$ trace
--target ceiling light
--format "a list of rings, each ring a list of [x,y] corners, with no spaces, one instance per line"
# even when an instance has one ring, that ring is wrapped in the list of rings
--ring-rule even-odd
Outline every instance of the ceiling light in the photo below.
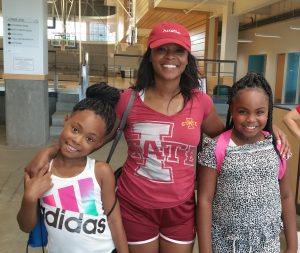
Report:
[[[255,33],[254,35],[257,37],[273,38],[282,38],[280,36],[276,35],[265,34]]]
[[[290,26],[290,29],[295,30],[300,30],[300,27],[294,26]]]
[[[238,42],[241,43],[252,43],[253,41],[254,40],[242,39],[238,39]]]

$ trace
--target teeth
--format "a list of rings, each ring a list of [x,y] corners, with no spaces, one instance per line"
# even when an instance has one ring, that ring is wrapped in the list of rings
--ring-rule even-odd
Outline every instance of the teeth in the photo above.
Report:
[[[255,129],[255,126],[248,126],[247,128],[253,130],[251,129]]]
[[[176,65],[165,64],[167,65],[163,65],[163,67],[168,68],[176,68]]]
[[[67,145],[67,149],[71,152],[75,152],[78,150],[73,147],[69,145]]]

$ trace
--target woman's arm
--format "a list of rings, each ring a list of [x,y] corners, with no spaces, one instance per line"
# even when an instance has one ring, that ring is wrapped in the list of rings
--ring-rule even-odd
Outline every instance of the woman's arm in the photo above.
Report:
[[[284,124],[286,125],[293,135],[295,135],[300,141],[300,129],[298,124],[296,123],[299,122],[300,122],[300,115],[296,109],[294,108],[285,115],[283,119]]]
[[[212,203],[216,187],[216,183],[217,177],[216,170],[206,167],[200,166],[198,174],[198,190],[197,211],[196,215],[197,219],[197,225],[198,243],[199,253],[212,253],[212,240],[211,236],[212,218]]]
[[[48,173],[48,169],[46,166],[40,170],[36,175],[30,178],[27,172],[25,172],[24,179],[24,192],[20,209],[17,215],[17,219],[20,229],[25,232],[30,232],[34,227],[37,221],[38,215],[37,210],[38,212],[38,199],[48,190],[52,187],[51,176],[49,171]]]
[[[97,162],[95,166],[95,172],[97,180],[101,187],[101,197],[104,209],[104,212],[107,216],[109,213],[108,220],[108,224],[111,231],[112,237],[118,253],[129,253],[128,247],[127,240],[122,221],[121,216],[120,208],[115,192],[115,178],[111,168],[108,164],[101,162]]]
[[[49,164],[50,160],[56,156],[58,152],[59,148],[59,145],[57,144],[53,144],[53,145],[46,147],[38,151],[38,153],[33,157],[29,163],[25,168],[25,171],[31,176],[35,175],[39,170],[40,172],[41,168],[45,167],[49,168]]]
[[[208,115],[203,122],[202,125],[201,130],[202,128],[203,133],[207,134],[210,137],[215,137],[222,133],[225,129],[225,126],[222,120],[219,115],[218,115],[214,106],[213,106],[210,111]]]
[[[282,207],[282,217],[284,229],[284,232],[286,240],[287,245],[285,251],[285,253],[297,253],[297,248],[298,244],[297,239],[297,228],[296,215],[294,199],[294,195],[292,191],[289,170],[287,169],[285,175],[280,182],[281,201]]]

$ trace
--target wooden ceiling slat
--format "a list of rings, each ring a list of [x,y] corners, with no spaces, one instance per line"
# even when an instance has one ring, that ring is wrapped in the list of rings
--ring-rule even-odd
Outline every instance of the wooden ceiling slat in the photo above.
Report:
[[[186,14],[181,10],[168,9],[160,8],[154,8],[156,9],[149,10],[137,23],[137,27],[140,28],[147,29],[151,29],[156,23],[165,22],[177,22],[187,27],[187,29],[193,28],[198,25],[197,24],[201,23],[201,24],[206,21],[208,16],[207,12],[194,12],[191,14]]]

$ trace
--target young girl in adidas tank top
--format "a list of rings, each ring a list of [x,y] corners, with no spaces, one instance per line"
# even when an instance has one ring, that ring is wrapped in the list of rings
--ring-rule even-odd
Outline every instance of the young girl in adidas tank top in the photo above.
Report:
[[[86,93],[87,97],[74,106],[72,114],[66,117],[63,129],[59,138],[59,150],[55,158],[51,161],[49,171],[46,166],[31,178],[25,172],[24,185],[24,194],[20,210],[17,217],[20,228],[25,232],[31,232],[37,221],[38,198],[44,213],[44,219],[48,234],[48,253],[59,253],[66,252],[79,253],[86,252],[109,253],[113,252],[124,253],[128,252],[127,242],[121,218],[120,209],[115,193],[115,179],[111,167],[106,163],[92,159],[88,155],[100,148],[103,144],[106,136],[112,131],[116,118],[114,107],[119,98],[119,90],[104,84],[96,84],[88,88]]]
[[[199,155],[200,168],[199,169],[197,223],[199,249],[199,253],[244,253],[248,252],[263,253],[280,253],[279,235],[283,225],[284,232],[287,243],[287,247],[284,252],[297,253],[297,242],[295,208],[294,200],[289,177],[289,171],[280,166],[282,162],[273,136],[272,127],[273,96],[270,86],[263,76],[255,73],[249,73],[233,85],[228,101],[229,106],[226,127],[230,132],[224,132],[231,135],[228,139],[228,146],[223,147],[225,153],[222,160],[218,161],[220,150],[218,143],[218,137],[214,139],[205,139],[202,151]],[[220,161],[221,165],[219,171],[217,166]]]

